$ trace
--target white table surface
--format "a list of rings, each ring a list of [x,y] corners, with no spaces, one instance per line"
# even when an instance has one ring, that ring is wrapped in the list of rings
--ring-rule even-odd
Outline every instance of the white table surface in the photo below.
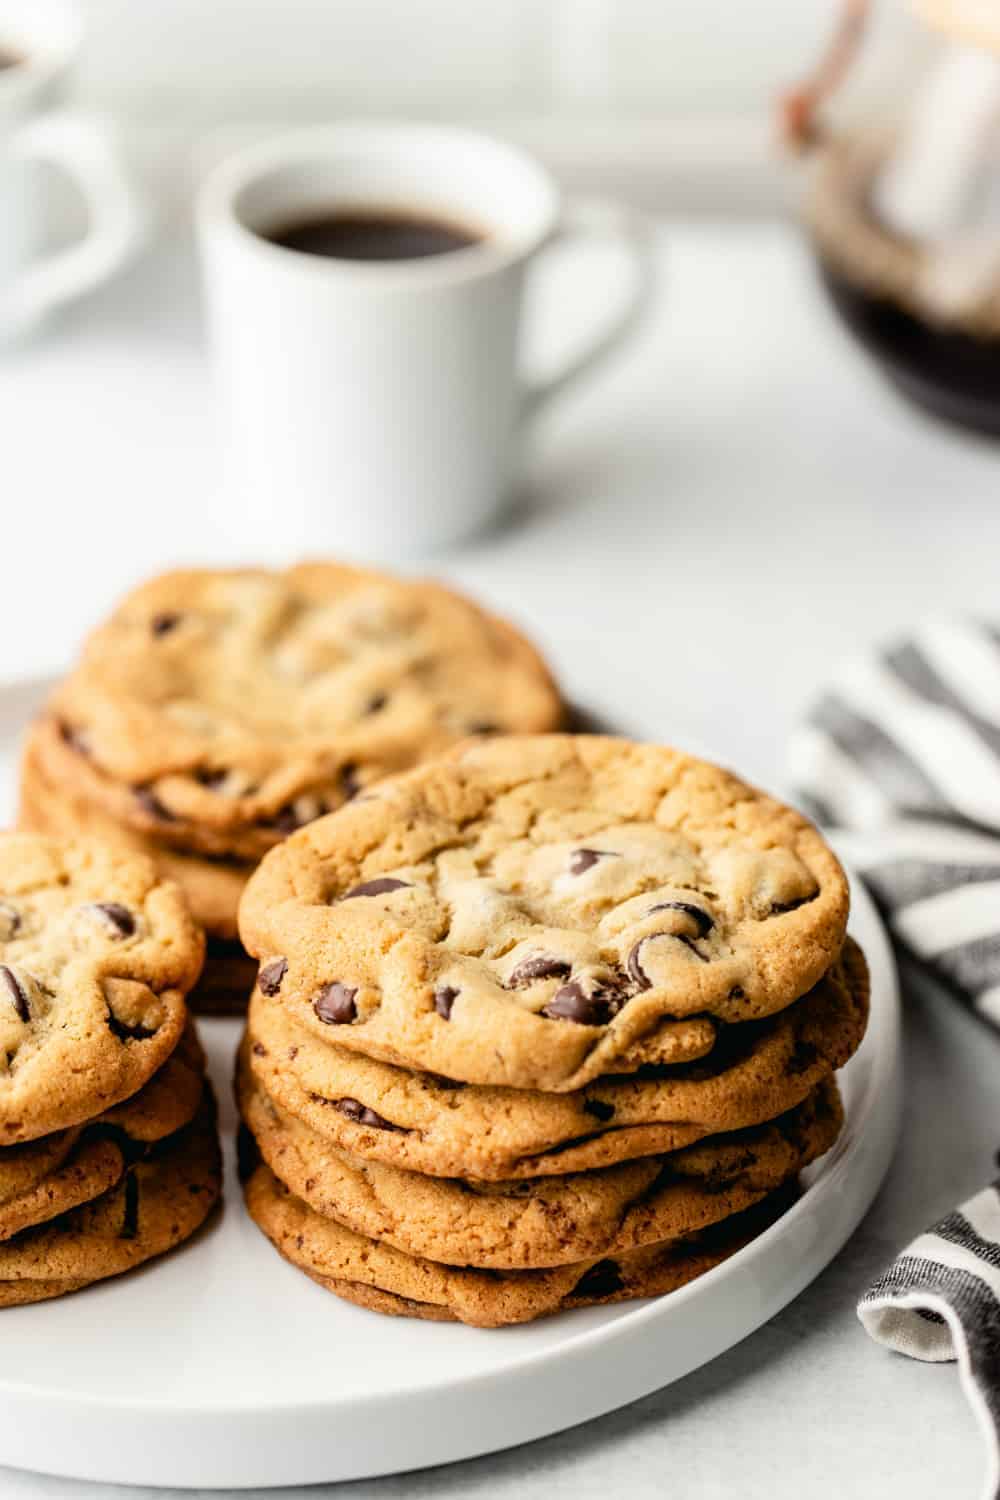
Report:
[[[780,784],[787,730],[835,658],[934,609],[996,613],[1000,522],[1000,450],[925,423],[895,401],[831,321],[794,234],[780,225],[666,225],[662,303],[633,350],[553,413],[534,445],[522,507],[504,528],[432,566],[522,621],[546,646],[557,670],[576,697],[623,726],[639,723],[665,738],[707,744],[750,776]],[[984,1458],[953,1368],[918,1366],[870,1344],[854,1318],[855,1298],[901,1243],[989,1177],[1000,1138],[1000,1039],[908,974],[907,1110],[899,1156],[872,1214],[828,1271],[774,1323],[681,1384],[583,1428],[507,1453],[435,1471],[339,1487],[338,1500],[476,1496],[586,1500],[621,1495],[679,1500],[799,1500],[802,1494],[917,1500],[976,1496]],[[170,562],[242,557],[239,518],[216,501],[211,397],[201,348],[193,268],[185,244],[174,241],[28,348],[0,361],[0,498],[2,505],[0,677],[38,673],[66,661],[79,634],[133,578]],[[605,267],[583,260],[546,278],[540,348],[550,352],[596,303]],[[3,1500],[93,1499],[99,1488],[0,1469]],[[284,558],[277,502],[273,559]]]

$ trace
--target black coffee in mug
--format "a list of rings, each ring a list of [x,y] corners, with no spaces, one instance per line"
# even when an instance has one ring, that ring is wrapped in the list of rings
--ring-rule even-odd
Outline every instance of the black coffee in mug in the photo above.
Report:
[[[264,232],[263,237],[277,246],[321,257],[359,261],[397,261],[426,258],[469,247],[482,242],[483,234],[464,225],[418,213],[385,209],[346,208],[337,210],[317,211],[282,224]]]

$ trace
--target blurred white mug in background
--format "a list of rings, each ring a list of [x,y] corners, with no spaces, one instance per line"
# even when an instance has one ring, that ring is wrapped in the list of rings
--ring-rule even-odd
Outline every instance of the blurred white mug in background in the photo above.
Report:
[[[54,309],[87,293],[119,269],[143,243],[147,227],[146,216],[104,133],[97,125],[72,115],[47,113],[64,94],[83,36],[75,7],[60,0],[0,0],[0,341],[16,340],[30,331]],[[84,199],[87,221],[83,236],[69,245],[45,252],[46,204],[40,162],[53,166],[69,175]]]
[[[464,130],[430,126],[357,123],[311,128],[250,148],[215,169],[201,191],[199,221],[208,316],[223,410],[227,488],[240,509],[241,532],[250,547],[329,548],[357,556],[420,551],[447,544],[494,519],[508,495],[525,420],[619,342],[634,327],[652,282],[646,227],[630,212],[610,204],[563,205],[553,179],[517,149]],[[541,385],[527,385],[518,370],[524,272],[541,249],[567,233],[622,238],[635,263],[629,299],[561,371]]]

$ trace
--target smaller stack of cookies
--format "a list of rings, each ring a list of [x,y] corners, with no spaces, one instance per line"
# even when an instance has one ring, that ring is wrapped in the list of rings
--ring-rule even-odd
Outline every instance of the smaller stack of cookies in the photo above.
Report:
[[[240,911],[243,942],[261,962],[238,1067],[250,1214],[283,1255],[326,1289],[380,1312],[500,1327],[567,1308],[665,1293],[720,1262],[786,1209],[801,1171],[833,1145],[844,1118],[834,1075],[861,1043],[869,1004],[864,955],[846,936],[848,886],[836,858],[807,820],[723,771],[670,750],[596,737],[551,735],[469,744],[414,772],[384,781],[365,798],[303,829],[265,859],[250,882]]]
[[[81,841],[70,843],[31,834],[0,834],[0,1308],[44,1300],[119,1274],[182,1243],[202,1224],[221,1193],[221,1170],[214,1101],[185,999],[200,971],[205,943],[177,886],[160,878],[150,860]]]
[[[317,562],[278,572],[259,570],[186,570],[157,577],[133,591],[87,640],[80,661],[58,689],[28,738],[22,768],[19,826],[38,832],[89,836],[154,857],[163,873],[180,884],[208,938],[207,963],[192,1001],[198,1010],[243,1011],[256,971],[238,942],[237,907],[246,881],[259,859],[293,830],[350,800],[383,775],[409,768],[472,734],[545,732],[560,727],[563,711],[559,693],[537,651],[512,627],[441,585]]]

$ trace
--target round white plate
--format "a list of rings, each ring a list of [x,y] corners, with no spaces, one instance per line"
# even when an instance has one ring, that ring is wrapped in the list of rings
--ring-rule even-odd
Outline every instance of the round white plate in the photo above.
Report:
[[[790,1210],[756,1241],[698,1281],[660,1300],[574,1311],[522,1327],[493,1331],[385,1317],[340,1302],[280,1259],[244,1213],[231,1159],[235,1119],[229,1087],[238,1023],[212,1020],[201,1024],[218,1093],[229,1160],[224,1211],[194,1242],[157,1263],[58,1301],[3,1311],[0,1370],[0,1463],[61,1475],[134,1484],[215,1487],[290,1485],[371,1476],[465,1458],[537,1438],[617,1408],[683,1376],[740,1341],[792,1300],[832,1259],[866,1212],[886,1171],[896,1140],[899,1098],[899,1006],[894,966],[883,928],[862,886],[855,884],[852,930],[867,952],[873,979],[873,1015],[865,1042],[843,1077],[848,1122],[834,1149],[807,1174],[808,1189]],[[36,683],[0,690],[1,793],[12,810],[16,740],[45,688]]]

